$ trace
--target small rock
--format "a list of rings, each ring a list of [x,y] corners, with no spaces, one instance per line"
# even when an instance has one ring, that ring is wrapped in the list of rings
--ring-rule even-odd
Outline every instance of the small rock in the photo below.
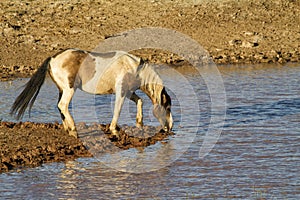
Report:
[[[246,36],[253,36],[254,34],[254,33],[249,31],[245,31],[242,33]]]
[[[233,46],[234,45],[241,45],[242,43],[242,41],[238,39],[234,39],[229,41],[229,45]]]
[[[250,48],[254,47],[254,44],[250,42],[246,41],[243,41],[241,45],[241,47],[246,48]]]

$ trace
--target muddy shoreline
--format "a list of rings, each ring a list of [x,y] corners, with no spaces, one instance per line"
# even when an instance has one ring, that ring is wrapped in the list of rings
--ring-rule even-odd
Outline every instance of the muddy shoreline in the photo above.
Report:
[[[81,125],[85,130],[78,139],[68,135],[63,129],[61,124],[57,123],[44,123],[22,122],[17,123],[11,122],[0,122],[0,173],[10,171],[8,170],[20,169],[26,167],[34,167],[39,166],[45,163],[54,162],[66,162],[81,157],[91,157],[103,153],[110,153],[125,150],[131,148],[144,148],[157,142],[162,141],[175,133],[168,133],[154,128],[146,126],[141,130],[139,131],[132,127],[126,127],[120,130],[120,138],[118,139],[111,135],[109,129],[109,125],[98,124],[92,126],[88,126],[83,123]]]

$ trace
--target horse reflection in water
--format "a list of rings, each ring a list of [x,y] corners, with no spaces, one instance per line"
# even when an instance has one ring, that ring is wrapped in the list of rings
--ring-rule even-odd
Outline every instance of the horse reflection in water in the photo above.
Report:
[[[158,120],[166,132],[172,130],[173,121],[171,111],[171,100],[165,89],[163,82],[157,73],[149,64],[144,62],[142,59],[128,53],[121,51],[102,53],[91,52],[77,49],[67,49],[51,57],[47,58],[41,66],[26,85],[26,87],[16,99],[11,109],[11,114],[16,116],[17,119],[22,118],[27,107],[29,106],[29,113],[38,94],[48,72],[59,90],[58,108],[60,112],[64,128],[69,134],[77,138],[78,136],[74,121],[68,109],[69,104],[77,88],[92,94],[116,94],[113,117],[110,126],[111,133],[119,138],[119,133],[117,129],[117,123],[125,97],[135,102],[137,106],[136,127],[143,127],[142,99],[134,92],[138,89],[144,92],[151,100],[153,104],[153,114]]]

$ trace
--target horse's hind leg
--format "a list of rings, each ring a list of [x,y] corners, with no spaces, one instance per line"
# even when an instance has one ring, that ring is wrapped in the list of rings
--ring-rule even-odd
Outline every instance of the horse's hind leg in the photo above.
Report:
[[[66,127],[67,128],[68,127],[66,123],[65,122],[65,118],[64,113],[63,115],[59,107],[59,106],[58,107],[58,109],[60,113],[63,125],[64,129],[67,131]],[[59,105],[60,99],[61,101],[62,96],[62,92],[63,91],[59,90],[59,95],[57,105],[58,105]]]
[[[141,98],[137,95],[135,94],[137,93],[132,93],[132,96],[131,94],[130,100],[131,100],[135,102],[137,107],[136,122],[136,126],[140,128],[143,126],[143,115],[142,108],[143,102]]]
[[[61,116],[63,123],[64,128],[69,134],[70,135],[75,137],[76,139],[78,136],[73,118],[72,117],[69,112],[68,107],[71,100],[74,94],[74,88],[67,88],[69,89],[65,89],[61,92],[60,90],[60,96],[58,104],[58,108],[61,114]]]

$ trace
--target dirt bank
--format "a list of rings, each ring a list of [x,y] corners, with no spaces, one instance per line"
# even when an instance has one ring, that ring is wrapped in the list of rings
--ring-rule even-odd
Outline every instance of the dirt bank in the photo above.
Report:
[[[59,50],[72,47],[90,50],[94,49],[98,44],[106,38],[117,33],[137,28],[148,27],[162,27],[176,30],[188,35],[197,41],[208,51],[216,63],[244,63],[277,62],[282,63],[290,61],[295,62],[300,62],[300,2],[295,0],[252,0],[232,1],[176,0],[156,1],[144,0],[105,1],[101,0],[91,1],[81,0],[59,1],[54,0],[44,1],[23,1],[1,0],[0,5],[0,47],[0,72],[2,80],[7,80],[11,78],[29,76],[45,58],[54,54]],[[151,52],[151,56],[146,53],[140,53],[154,61],[173,62],[177,57],[167,58],[171,55],[160,55],[160,52]]]
[[[163,140],[174,133],[166,133],[152,127],[146,126],[142,130],[131,127],[124,127],[120,132],[121,137],[117,139],[109,133],[109,125],[98,125],[88,126],[83,123],[81,125],[82,129],[81,135],[82,139],[76,139],[70,136],[63,130],[61,125],[57,123],[49,123],[45,124],[28,122],[21,123],[5,122],[0,122],[0,173],[13,169],[23,167],[34,167],[49,162],[64,162],[69,160],[73,160],[79,157],[89,157],[101,153],[113,152],[130,148],[142,148]]]

